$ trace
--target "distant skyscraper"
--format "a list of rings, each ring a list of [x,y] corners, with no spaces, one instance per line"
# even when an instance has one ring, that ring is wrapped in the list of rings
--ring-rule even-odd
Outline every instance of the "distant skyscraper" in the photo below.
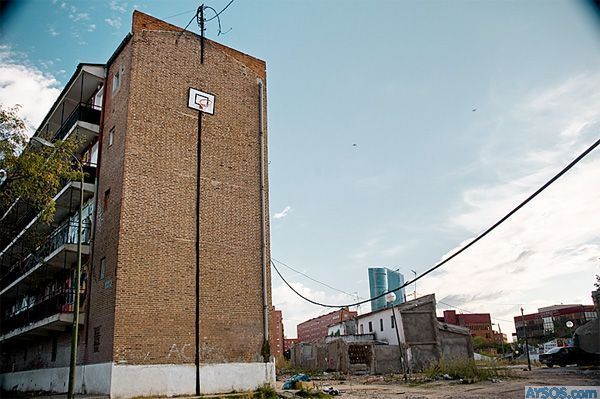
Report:
[[[393,305],[395,305],[405,302],[405,295],[404,288],[398,289],[404,282],[404,276],[399,272],[383,267],[378,268],[368,268],[370,293],[371,298],[378,296],[390,290],[395,290],[396,298]],[[371,310],[374,311],[386,308],[387,304],[384,296],[371,301]]]

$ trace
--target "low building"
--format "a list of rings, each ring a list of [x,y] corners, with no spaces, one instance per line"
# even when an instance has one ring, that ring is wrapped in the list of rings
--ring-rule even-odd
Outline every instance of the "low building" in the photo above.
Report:
[[[300,342],[311,342],[327,336],[328,334],[328,327],[342,321],[351,319],[357,315],[357,312],[344,308],[306,321],[297,325],[297,337]]]
[[[353,329],[356,333],[342,335],[342,331],[351,330],[348,326],[349,322],[342,322],[330,327],[330,331],[340,332],[311,343],[302,343],[293,347],[291,357],[293,365],[321,370],[332,370],[345,372],[364,371],[372,373],[398,372],[401,368],[400,351],[402,351],[410,368],[415,371],[421,370],[429,364],[437,361],[443,357],[447,359],[460,357],[473,358],[473,351],[469,329],[440,322],[436,319],[436,303],[434,294],[421,297],[394,307],[394,312],[398,320],[398,331],[392,307],[357,316],[353,321],[355,325]]]
[[[480,337],[490,341],[500,342],[499,333],[492,330],[491,314],[487,313],[479,313],[457,314],[455,310],[445,310],[443,313],[443,317],[438,317],[438,321],[463,327],[470,329],[472,337]]]
[[[290,350],[293,346],[300,342],[297,338],[284,338],[284,352],[286,352]]]
[[[597,319],[597,314],[593,305],[571,304],[565,305],[557,305],[541,308],[539,308],[537,313],[515,316],[514,318],[516,330],[516,336],[518,340],[524,340],[526,328],[529,344],[541,344],[556,338],[571,338],[576,329],[590,321]],[[574,324],[570,327],[566,326],[569,321]]]

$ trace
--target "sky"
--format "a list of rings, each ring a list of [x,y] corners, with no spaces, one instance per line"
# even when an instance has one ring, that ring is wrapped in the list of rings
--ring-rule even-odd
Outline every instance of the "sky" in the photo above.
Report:
[[[588,3],[575,1],[377,1],[259,1],[237,0],[221,15],[223,35],[218,36],[215,22],[208,24],[208,37],[267,61],[271,256],[304,274],[279,265],[280,272],[299,292],[318,301],[344,305],[369,296],[367,267],[386,266],[412,276],[411,270],[421,273],[460,248],[529,195],[600,137],[600,19]],[[505,333],[514,333],[513,317],[521,312],[534,313],[539,307],[563,303],[590,303],[594,280],[600,269],[600,150],[596,150],[547,190],[483,240],[416,284],[417,295],[435,293],[439,311],[456,308],[460,312],[489,312]],[[130,29],[133,8],[185,27],[199,4],[192,1],[17,1],[2,17],[0,25],[0,103],[6,106],[21,104],[21,114],[32,128],[37,126],[80,61],[104,63]],[[273,272],[273,304],[283,312],[286,337],[295,337],[297,323],[330,311],[299,299]],[[228,1],[215,0],[204,3],[220,11]],[[369,305],[361,305],[360,313],[369,311]]]

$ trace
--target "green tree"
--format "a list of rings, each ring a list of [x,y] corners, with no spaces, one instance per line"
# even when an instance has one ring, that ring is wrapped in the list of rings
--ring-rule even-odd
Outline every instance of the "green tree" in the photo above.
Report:
[[[30,145],[25,123],[21,120],[17,114],[19,107],[6,108],[0,105],[0,170],[4,170],[0,187],[0,219],[3,219],[6,212],[17,199],[34,208],[37,212],[41,212],[41,221],[48,224],[53,220],[55,205],[53,198],[67,180],[81,179],[79,169],[74,168],[72,155],[75,148],[75,142],[70,140],[54,142],[55,148],[50,148],[39,145]],[[0,220],[0,231],[1,235],[10,234],[11,228],[10,223]]]

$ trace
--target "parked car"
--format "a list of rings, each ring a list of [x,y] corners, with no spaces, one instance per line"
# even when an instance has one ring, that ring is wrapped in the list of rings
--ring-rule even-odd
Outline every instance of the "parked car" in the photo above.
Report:
[[[555,365],[562,367],[572,364],[582,365],[590,363],[591,359],[589,355],[577,347],[571,346],[566,346],[564,347],[556,347],[551,349],[547,352],[539,356],[539,361],[548,367],[552,367]]]

